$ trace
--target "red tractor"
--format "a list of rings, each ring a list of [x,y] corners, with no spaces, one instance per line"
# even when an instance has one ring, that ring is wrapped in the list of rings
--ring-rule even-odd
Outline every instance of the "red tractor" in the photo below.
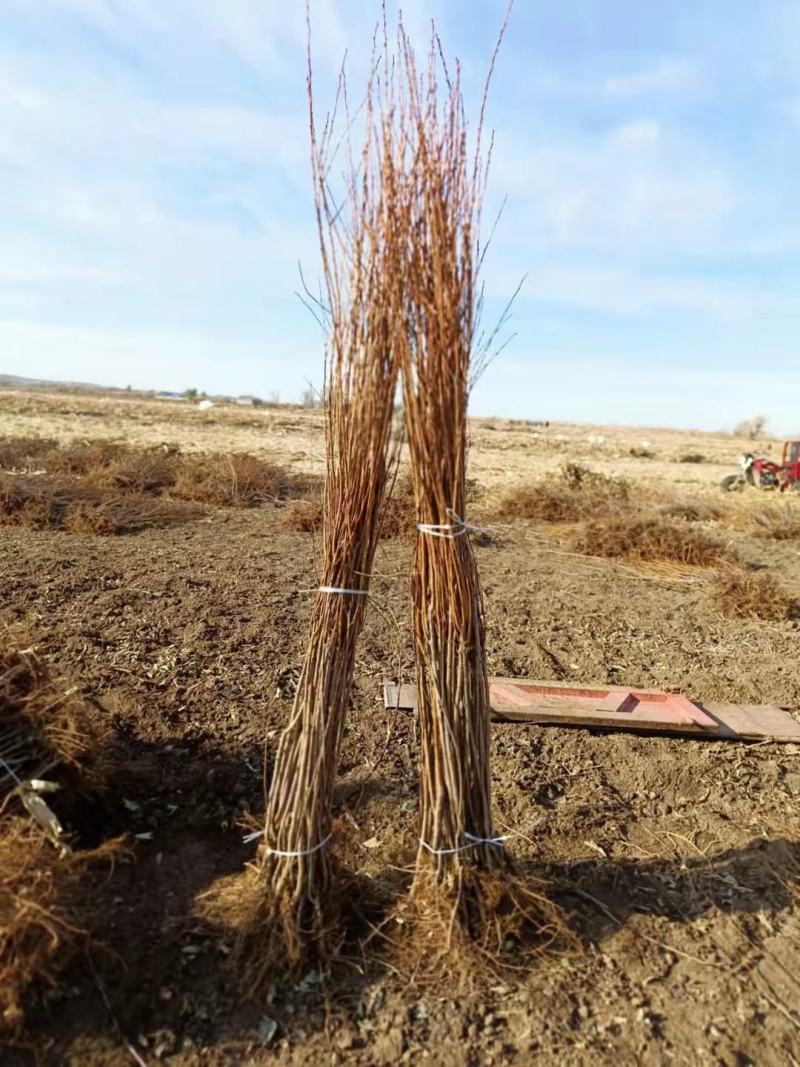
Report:
[[[776,489],[780,492],[792,489],[800,491],[800,441],[784,442],[781,462],[777,463],[765,457],[759,457],[752,453],[743,454],[740,461],[740,469],[738,473],[725,477],[719,485],[725,491],[735,491],[743,489],[747,484],[766,489]]]

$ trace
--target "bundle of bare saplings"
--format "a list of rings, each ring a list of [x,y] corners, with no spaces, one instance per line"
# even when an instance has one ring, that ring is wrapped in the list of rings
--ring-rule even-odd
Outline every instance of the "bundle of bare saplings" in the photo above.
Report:
[[[482,595],[465,512],[469,385],[491,351],[493,338],[479,339],[480,218],[490,153],[481,148],[483,109],[471,150],[458,68],[448,72],[434,32],[426,70],[419,74],[408,38],[400,25],[393,54],[386,44],[371,76],[362,110],[365,138],[356,162],[349,153],[351,124],[343,82],[337,104],[345,107],[344,153],[349,175],[342,204],[334,203],[328,184],[335,120],[318,135],[311,120],[313,170],[330,333],[325,403],[327,462],[323,524],[322,583],[314,605],[308,645],[294,708],[278,748],[259,857],[245,875],[219,884],[204,898],[205,913],[235,926],[241,970],[249,989],[258,989],[273,971],[335,954],[342,935],[330,853],[332,794],[340,738],[351,689],[356,641],[362,625],[379,521],[390,470],[391,417],[397,376],[401,373],[418,531],[413,576],[413,608],[422,757],[419,850],[411,891],[390,928],[389,941],[418,975],[436,970],[457,951],[493,960],[512,946],[517,952],[533,931],[537,948],[561,929],[556,908],[515,873],[491,816],[490,727]]]
[[[562,930],[557,908],[514,871],[492,817],[490,766],[490,717],[482,594],[466,516],[467,410],[470,387],[491,354],[497,331],[480,335],[480,224],[490,152],[482,150],[483,106],[471,151],[458,64],[452,73],[446,69],[435,33],[426,70],[420,75],[407,37],[401,31],[399,51],[404,80],[405,121],[410,133],[414,166],[404,170],[400,197],[403,234],[399,272],[407,281],[397,316],[403,325],[396,342],[404,389],[405,413],[418,525],[412,584],[421,756],[419,853],[409,900],[401,912],[405,935],[399,949],[418,975],[452,965],[454,952],[491,961],[530,945],[538,949]]]
[[[203,913],[235,928],[238,967],[249,988],[260,989],[275,969],[296,968],[307,960],[334,955],[342,936],[330,849],[333,787],[338,751],[351,693],[356,645],[363,624],[382,505],[395,464],[392,428],[398,368],[392,345],[391,288],[394,284],[394,133],[387,82],[373,73],[360,114],[364,132],[361,150],[353,152],[353,126],[343,74],[333,113],[320,131],[315,125],[310,64],[308,87],[315,204],[326,298],[313,301],[327,332],[325,403],[326,473],[324,487],[321,575],[313,606],[306,652],[291,716],[278,745],[258,859],[243,875],[220,883],[200,901]],[[329,182],[334,161],[346,171],[344,187],[335,198]]]

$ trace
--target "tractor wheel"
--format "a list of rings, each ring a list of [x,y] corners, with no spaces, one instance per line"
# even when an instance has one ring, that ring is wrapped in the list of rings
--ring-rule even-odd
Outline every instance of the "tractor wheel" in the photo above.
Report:
[[[744,487],[744,483],[740,475],[736,474],[726,476],[720,483],[720,488],[725,492],[732,492],[741,491]]]

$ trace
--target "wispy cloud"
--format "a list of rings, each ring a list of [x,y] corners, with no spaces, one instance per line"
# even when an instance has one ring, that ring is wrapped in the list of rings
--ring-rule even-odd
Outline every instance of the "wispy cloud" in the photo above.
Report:
[[[310,205],[305,88],[305,4],[258,0],[40,0],[6,0],[0,16],[0,339],[4,369],[110,381],[299,393],[305,377],[319,378],[321,338],[294,295],[299,258],[313,280],[317,253]],[[624,37],[609,20],[606,0],[585,0],[580,26],[568,7],[519,6],[505,44],[489,110],[497,132],[491,199],[510,198],[487,264],[488,317],[529,272],[517,309],[520,334],[504,365],[514,369],[479,386],[475,403],[509,411],[526,391],[556,398],[564,378],[557,361],[610,359],[611,377],[587,372],[586,405],[605,388],[609,418],[633,418],[653,381],[639,367],[656,353],[679,377],[682,353],[727,353],[729,378],[746,398],[758,390],[748,366],[773,362],[800,330],[800,240],[792,176],[800,163],[800,88],[787,20],[744,13],[720,42],[717,25],[730,14],[724,0],[710,0],[710,8],[649,4]],[[492,0],[465,13],[455,0],[405,0],[404,21],[418,44],[426,40],[431,16],[436,16],[448,49],[461,53],[469,91],[479,91],[505,1]],[[355,86],[363,75],[380,6],[357,0],[312,0],[314,63],[322,109],[347,46]],[[705,390],[710,412],[723,393]]]
[[[647,66],[624,74],[616,74],[606,78],[603,82],[603,90],[612,95],[622,97],[636,97],[659,94],[696,92],[702,85],[702,75],[696,65],[690,60],[679,58],[663,58]]]
[[[498,186],[508,190],[515,212],[523,212],[536,236],[560,244],[580,245],[585,247],[612,246],[621,251],[646,248],[698,247],[730,217],[739,200],[735,184],[709,153],[689,137],[666,130],[658,120],[641,117],[598,134],[520,147],[499,135],[496,176]]]

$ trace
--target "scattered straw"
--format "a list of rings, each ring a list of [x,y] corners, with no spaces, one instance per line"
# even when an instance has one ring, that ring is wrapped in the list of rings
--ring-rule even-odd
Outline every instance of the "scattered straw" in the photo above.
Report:
[[[92,897],[87,888],[94,867],[99,863],[107,864],[119,849],[119,842],[113,841],[89,852],[60,853],[37,827],[25,816],[14,815],[3,817],[0,835],[0,1031],[17,1032],[24,1022],[25,999],[32,989],[55,985],[58,975],[80,949],[91,943],[87,925],[91,913]]]
[[[718,572],[710,583],[709,598],[712,607],[729,618],[748,618],[769,621],[784,621],[800,617],[800,603],[781,584],[772,574],[730,568]]]
[[[666,560],[699,566],[714,566],[736,558],[733,550],[722,542],[703,531],[682,523],[675,523],[657,517],[635,516],[630,518],[626,517],[600,518],[586,521],[568,535],[570,546],[575,550],[589,555],[636,560]]]
[[[614,513],[627,506],[633,498],[632,486],[627,480],[604,475],[574,463],[567,463],[557,473],[549,474],[538,481],[506,495],[500,502],[499,513],[502,517],[529,519],[552,523],[575,522],[587,517]]]

